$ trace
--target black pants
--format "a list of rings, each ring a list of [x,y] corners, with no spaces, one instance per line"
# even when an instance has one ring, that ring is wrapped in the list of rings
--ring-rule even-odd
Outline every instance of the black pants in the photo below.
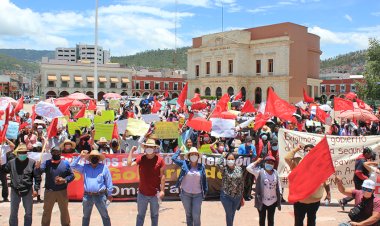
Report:
[[[6,178],[7,174],[5,172],[1,171],[0,172],[0,179],[2,187],[2,195],[3,199],[8,199],[9,192],[8,191],[7,176]]]
[[[252,192],[252,188],[254,177],[255,176],[250,173],[246,171],[244,173],[244,186],[243,197],[246,198],[250,197]]]
[[[258,210],[259,214],[259,225],[261,226],[265,226],[266,214],[267,216],[268,222],[268,226],[274,226],[274,219],[275,211],[277,206],[277,202],[276,202],[270,206],[263,205],[261,210]]]
[[[294,204],[295,226],[302,226],[304,225],[303,222],[306,214],[307,216],[307,226],[315,226],[316,224],[316,214],[319,208],[320,204],[319,200],[318,202],[307,204],[302,203],[298,202]]]

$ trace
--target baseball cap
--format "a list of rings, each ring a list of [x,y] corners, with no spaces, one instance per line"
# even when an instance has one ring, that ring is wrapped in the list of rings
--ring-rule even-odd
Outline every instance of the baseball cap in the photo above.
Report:
[[[369,179],[368,179],[364,180],[364,181],[362,185],[362,187],[369,189],[373,189],[371,190],[375,189],[375,182]]]

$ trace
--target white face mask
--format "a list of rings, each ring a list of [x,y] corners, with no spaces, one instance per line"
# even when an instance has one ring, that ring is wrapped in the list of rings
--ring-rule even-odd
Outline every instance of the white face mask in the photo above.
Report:
[[[190,161],[193,162],[197,162],[198,160],[198,156],[196,155],[191,155],[190,157]]]
[[[235,164],[235,160],[227,160],[227,165],[230,166],[234,166]]]
[[[277,151],[278,150],[278,146],[272,146],[272,150]]]
[[[152,148],[145,148],[145,153],[148,154],[153,154],[154,153],[154,149]]]
[[[265,135],[263,135],[262,138],[262,140],[267,140],[268,137]]]

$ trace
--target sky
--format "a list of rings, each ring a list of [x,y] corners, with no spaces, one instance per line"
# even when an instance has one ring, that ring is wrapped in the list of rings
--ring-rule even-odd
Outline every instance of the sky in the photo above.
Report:
[[[146,50],[190,46],[193,38],[208,34],[229,30],[242,29],[285,22],[291,22],[308,27],[308,31],[321,36],[321,60],[345,53],[368,48],[368,38],[380,38],[380,0],[374,0],[99,0],[99,45],[110,50],[112,56],[118,56],[129,55]],[[78,43],[94,44],[95,12],[95,0],[0,0],[0,48],[21,48],[43,50],[53,50],[57,47],[73,47]]]

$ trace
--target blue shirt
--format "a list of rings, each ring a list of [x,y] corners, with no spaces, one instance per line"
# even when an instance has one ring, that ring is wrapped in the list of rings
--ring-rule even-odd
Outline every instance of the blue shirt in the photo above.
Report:
[[[45,188],[51,190],[56,191],[60,191],[66,189],[69,182],[73,181],[75,177],[70,167],[70,165],[68,161],[62,159],[58,164],[53,164],[50,159],[42,163],[39,169],[36,170],[40,173],[43,173],[43,171],[46,175],[45,184]],[[59,185],[55,183],[55,179],[57,176],[61,177],[65,179],[67,183],[66,183]]]
[[[96,167],[94,169],[91,164],[87,164],[81,165],[79,163],[81,157],[76,157],[71,164],[71,167],[75,170],[76,170],[84,176],[84,191],[87,192],[91,192],[98,193],[96,192],[106,191],[107,195],[108,196],[112,196],[113,185],[112,182],[112,177],[108,167],[102,163],[98,163]]]
[[[238,149],[238,154],[241,155],[249,155],[252,150],[252,157],[253,159],[256,158],[257,154],[256,153],[256,149],[254,145],[252,144],[248,146],[244,144],[241,144]]]

